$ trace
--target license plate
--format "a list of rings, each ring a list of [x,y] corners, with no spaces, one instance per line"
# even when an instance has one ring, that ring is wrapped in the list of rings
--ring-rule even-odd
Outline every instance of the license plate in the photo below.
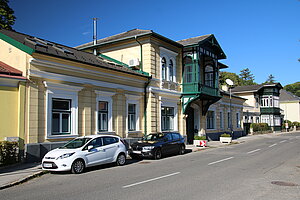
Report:
[[[42,165],[46,168],[51,168],[52,166],[52,164],[50,163],[45,163]]]
[[[139,154],[141,154],[141,151],[132,151],[132,153]]]

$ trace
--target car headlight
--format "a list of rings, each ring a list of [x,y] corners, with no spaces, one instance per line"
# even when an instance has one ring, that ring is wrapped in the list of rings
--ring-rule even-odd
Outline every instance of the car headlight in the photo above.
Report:
[[[152,150],[155,146],[145,146],[141,149],[144,151],[148,151]]]
[[[62,155],[57,158],[58,159],[62,159],[67,158],[73,155],[75,152],[71,153],[67,153]]]

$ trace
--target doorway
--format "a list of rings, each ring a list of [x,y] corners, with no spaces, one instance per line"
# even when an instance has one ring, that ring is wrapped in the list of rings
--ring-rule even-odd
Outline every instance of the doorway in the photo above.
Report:
[[[193,144],[194,136],[194,131],[195,133],[194,126],[194,109],[190,107],[188,108],[187,108],[186,112],[187,116],[186,121],[186,127],[187,143],[189,144]]]

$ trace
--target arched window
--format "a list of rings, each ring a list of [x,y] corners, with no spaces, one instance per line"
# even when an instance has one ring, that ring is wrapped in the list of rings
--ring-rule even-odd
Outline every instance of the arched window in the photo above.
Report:
[[[171,59],[169,62],[169,81],[172,81],[173,83],[174,79],[174,67],[173,69],[174,65],[173,67],[173,62]]]
[[[166,60],[164,56],[161,61],[162,73],[162,80],[166,80],[166,70],[167,72],[166,67]]]
[[[214,87],[214,70],[212,66],[210,65],[206,65],[205,70],[205,85],[210,87]]]

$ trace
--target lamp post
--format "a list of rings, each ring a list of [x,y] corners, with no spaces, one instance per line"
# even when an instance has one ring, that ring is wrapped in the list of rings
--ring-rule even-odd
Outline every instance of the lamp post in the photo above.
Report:
[[[231,91],[232,87],[234,84],[232,80],[228,79],[225,80],[225,81],[229,86],[230,102],[230,109],[229,107],[230,113],[229,111],[230,115],[230,127],[231,137],[233,138],[234,136],[232,124],[232,105],[231,101],[232,97]]]

